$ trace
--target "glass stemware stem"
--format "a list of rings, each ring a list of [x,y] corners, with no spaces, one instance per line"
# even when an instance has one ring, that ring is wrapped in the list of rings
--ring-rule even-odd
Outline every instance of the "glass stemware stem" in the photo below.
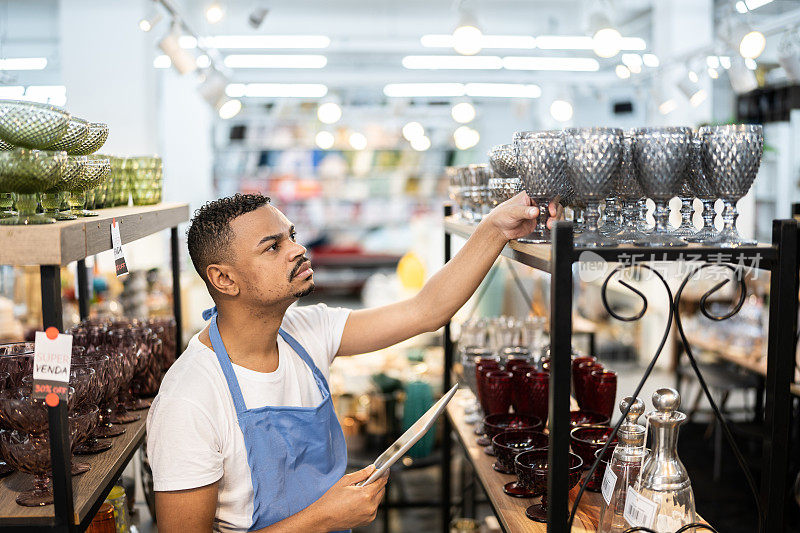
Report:
[[[78,218],[74,215],[59,212],[59,210],[61,203],[61,199],[58,193],[41,193],[40,198],[40,202],[44,211],[44,215],[52,218],[56,220],[72,220]]]
[[[5,218],[18,215],[12,209],[14,200],[13,193],[9,192],[2,192],[0,195],[0,209],[3,209],[0,212],[0,218]]]
[[[647,232],[651,229],[647,221],[647,203],[646,198],[641,198],[638,205],[639,211],[639,216],[638,227],[639,231],[643,232]]]
[[[639,222],[640,208],[638,200],[625,200],[623,203],[623,213],[621,223],[621,228],[619,232],[613,235],[616,240],[620,243],[632,243],[646,236],[639,230]]]
[[[600,215],[599,208],[599,203],[595,201],[588,201],[583,215],[585,231],[589,233],[594,233],[598,231],[598,223]]]
[[[38,206],[38,198],[36,193],[30,194],[18,194],[16,200],[19,215],[0,220],[0,224],[7,225],[22,225],[45,224],[55,223],[55,219],[35,213]]]

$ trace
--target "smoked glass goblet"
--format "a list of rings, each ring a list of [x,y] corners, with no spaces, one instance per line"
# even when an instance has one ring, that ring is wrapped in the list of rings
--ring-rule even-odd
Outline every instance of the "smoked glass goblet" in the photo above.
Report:
[[[516,139],[514,145],[516,156],[517,166],[525,189],[531,199],[539,209],[536,229],[530,235],[517,239],[521,242],[536,243],[545,243],[550,242],[550,232],[546,225],[549,217],[549,203],[562,193],[566,174],[566,163],[563,138],[559,135],[549,135],[544,132],[542,134]]]
[[[688,175],[690,183],[697,197],[703,204],[702,216],[703,220],[703,227],[697,232],[690,236],[684,237],[687,242],[702,243],[711,243],[717,238],[719,233],[714,224],[716,214],[714,205],[716,200],[719,196],[712,180],[705,175],[702,164],[703,140],[696,132],[692,138],[692,149],[690,150],[689,169]]]

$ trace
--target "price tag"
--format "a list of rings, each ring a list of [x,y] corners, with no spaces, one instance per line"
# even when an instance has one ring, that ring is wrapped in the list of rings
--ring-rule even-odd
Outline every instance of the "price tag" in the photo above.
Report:
[[[631,486],[629,486],[626,499],[623,516],[626,521],[633,527],[652,527],[658,508],[657,504],[645,497],[641,495]]]
[[[601,489],[602,495],[607,505],[610,505],[611,498],[617,481],[617,476],[612,469],[607,467],[602,481]]]
[[[111,234],[114,258],[115,262],[116,276],[118,277],[127,274],[128,270],[122,247],[120,234],[119,230],[119,226],[114,218],[111,225]]]
[[[72,343],[72,335],[60,334],[55,327],[49,327],[46,332],[36,331],[35,339],[32,398],[44,398],[53,393],[62,399],[66,399],[68,394]]]

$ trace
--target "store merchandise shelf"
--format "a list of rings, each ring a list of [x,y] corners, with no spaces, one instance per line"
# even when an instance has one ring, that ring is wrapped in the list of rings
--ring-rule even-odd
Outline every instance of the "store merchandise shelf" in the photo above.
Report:
[[[74,502],[73,524],[85,529],[141,443],[144,439],[147,411],[137,411],[141,416],[141,420],[123,426],[127,430],[124,434],[114,438],[112,448],[99,454],[90,456],[78,456],[78,460],[91,464],[91,470],[84,474],[72,478]],[[32,507],[24,507],[17,504],[15,500],[19,493],[31,488],[31,476],[17,472],[0,480],[0,529],[13,526],[40,527],[47,528],[55,525],[54,506]]]
[[[43,225],[23,226],[0,226],[0,264],[17,266],[28,265],[64,265],[112,248],[111,243],[110,225],[115,218],[120,228],[121,243],[125,244],[162,230],[172,228],[189,219],[189,207],[187,203],[162,203],[157,205],[143,206],[118,207],[97,210],[98,217],[89,217]]]
[[[736,263],[742,258],[749,260],[744,266],[762,268],[770,266],[777,259],[777,246],[764,243],[759,245],[733,248],[725,248],[695,244],[679,247],[647,247],[626,245],[592,248],[574,247],[570,258],[572,262],[605,260],[609,262],[636,263],[679,260],[692,261],[703,261],[723,263]],[[503,249],[503,255],[531,267],[547,272],[552,271],[552,244],[527,244],[513,240]],[[476,226],[465,221],[456,214],[445,218],[444,227],[446,233],[466,238],[472,235]],[[758,263],[753,266],[752,259],[757,259]]]
[[[734,364],[762,376],[767,376],[767,363],[766,358],[762,353],[754,354],[749,354],[734,345],[722,345],[714,341],[700,338],[696,336],[689,338],[690,344],[704,351],[711,352],[715,357]],[[800,383],[794,382],[790,384],[790,390],[793,395],[800,396]]]
[[[525,510],[529,505],[540,502],[540,498],[531,499],[511,498],[503,492],[503,484],[516,480],[516,476],[502,474],[494,470],[492,466],[496,458],[488,456],[477,443],[473,425],[465,423],[463,411],[464,404],[475,398],[469,390],[460,389],[447,407],[447,414],[452,424],[453,429],[486,493],[490,503],[503,528],[507,532],[528,531],[546,533],[548,524],[532,521],[526,517]],[[582,497],[572,528],[573,533],[595,532],[598,527],[601,504],[601,494],[586,491]],[[575,487],[570,492],[570,505],[576,496],[580,487]]]

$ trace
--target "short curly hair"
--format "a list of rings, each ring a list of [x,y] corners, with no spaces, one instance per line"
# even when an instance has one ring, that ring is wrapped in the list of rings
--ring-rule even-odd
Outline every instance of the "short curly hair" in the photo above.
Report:
[[[270,198],[259,194],[237,194],[208,202],[195,212],[187,232],[187,243],[190,256],[195,269],[204,281],[208,283],[206,272],[208,265],[225,261],[229,256],[229,246],[233,237],[233,233],[230,224],[232,220],[244,214],[255,210],[270,203]]]

